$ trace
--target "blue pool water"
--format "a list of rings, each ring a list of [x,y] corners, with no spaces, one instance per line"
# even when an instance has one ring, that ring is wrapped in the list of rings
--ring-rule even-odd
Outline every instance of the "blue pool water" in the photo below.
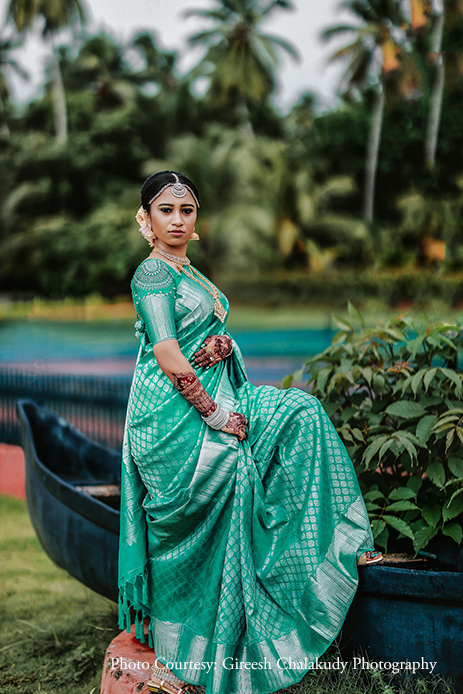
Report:
[[[133,327],[129,322],[109,323],[92,323],[13,321],[2,321],[0,325],[0,364],[47,364],[50,368],[53,362],[120,360],[127,362],[127,372],[132,368],[138,351],[138,341],[135,337]],[[256,383],[277,382],[285,375],[301,367],[305,359],[322,351],[330,344],[334,333],[331,329],[303,329],[305,330],[239,331],[232,332],[244,356],[250,380]]]

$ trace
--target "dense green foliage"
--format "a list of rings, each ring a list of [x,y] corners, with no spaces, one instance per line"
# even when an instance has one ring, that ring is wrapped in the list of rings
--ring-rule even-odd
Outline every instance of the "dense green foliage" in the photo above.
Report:
[[[220,286],[226,294],[241,302],[261,302],[272,307],[293,304],[308,304],[312,302],[345,308],[347,296],[358,304],[376,300],[382,304],[402,309],[414,306],[420,309],[427,307],[434,299],[445,305],[460,310],[463,305],[463,276],[462,272],[451,274],[438,273],[429,269],[391,269],[385,268],[380,271],[365,269],[360,273],[354,268],[345,267],[334,272],[324,274],[321,270],[308,273],[299,270],[289,273],[281,271],[271,273],[237,274],[220,276]]]
[[[331,346],[306,362],[301,372],[294,374],[295,379],[307,378],[312,394],[320,399],[336,427],[355,465],[369,513],[376,544],[387,549],[391,529],[412,541],[415,551],[422,550],[440,531],[460,545],[463,539],[463,411],[461,402],[463,386],[463,322],[453,325],[439,322],[432,325],[402,317],[371,329],[353,328],[353,322],[364,323],[361,315],[351,303],[349,307],[353,321],[338,319],[340,330],[334,338]],[[289,375],[283,385],[290,386],[294,377]]]
[[[260,0],[216,0],[216,10],[203,12],[204,30],[192,38],[195,45],[204,45],[206,57],[185,77],[178,73],[176,52],[162,50],[151,32],[138,33],[124,46],[108,33],[88,35],[55,49],[41,93],[22,110],[9,101],[7,80],[2,76],[0,110],[0,291],[51,297],[99,292],[109,297],[127,291],[130,275],[149,250],[135,223],[140,184],[152,172],[166,167],[184,171],[196,181],[203,199],[197,229],[202,240],[191,247],[192,261],[213,278],[225,272],[234,274],[272,272],[328,273],[339,268],[355,272],[392,267],[410,269],[427,263],[447,273],[463,268],[463,239],[461,234],[463,171],[461,156],[463,137],[461,101],[463,86],[454,48],[463,36],[461,21],[447,20],[443,44],[454,49],[448,61],[435,166],[431,169],[424,164],[424,147],[435,67],[426,57],[430,47],[432,20],[424,37],[402,30],[401,55],[418,67],[422,82],[411,92],[387,93],[378,162],[374,223],[365,223],[362,213],[366,151],[375,86],[371,79],[329,112],[318,112],[315,96],[307,93],[285,116],[274,107],[273,97],[279,52],[292,50],[288,43],[267,36],[261,29],[267,13],[284,11],[290,2],[264,3]],[[58,133],[57,63],[60,68],[65,97],[66,126]],[[446,241],[445,261],[426,252],[426,239]],[[9,62],[10,40],[0,42],[0,69]],[[209,90],[199,95],[195,82],[209,72]],[[381,12],[392,11],[399,0],[391,0]]]

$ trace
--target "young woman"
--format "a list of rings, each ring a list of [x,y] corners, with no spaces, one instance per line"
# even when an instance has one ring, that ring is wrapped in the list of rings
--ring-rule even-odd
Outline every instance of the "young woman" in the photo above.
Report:
[[[206,685],[207,694],[266,694],[298,682],[338,634],[358,585],[357,561],[373,563],[382,557],[374,552],[370,526],[352,463],[332,423],[317,398],[296,388],[281,390],[271,386],[256,387],[248,381],[240,350],[225,328],[229,307],[226,297],[189,262],[187,244],[194,237],[200,195],[192,182],[180,173],[165,170],[147,178],[141,190],[142,207],[136,217],[153,250],[136,271],[132,283],[140,349],[129,400],[123,451],[122,495],[119,576],[121,626],[129,628],[134,613],[137,638],[143,641],[144,621],[148,621],[149,642],[158,658],[151,685],[154,691],[181,692],[183,683]]]

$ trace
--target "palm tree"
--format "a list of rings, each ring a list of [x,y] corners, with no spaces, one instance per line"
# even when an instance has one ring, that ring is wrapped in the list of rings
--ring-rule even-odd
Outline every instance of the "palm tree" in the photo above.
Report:
[[[28,78],[27,72],[21,67],[17,61],[9,57],[9,52],[20,45],[11,39],[6,39],[0,38],[0,117],[3,121],[0,127],[0,135],[9,140],[10,132],[8,124],[5,119],[5,105],[9,99],[9,91],[7,79],[5,73],[5,68],[9,68],[13,70],[24,79]]]
[[[188,129],[188,125],[196,110],[192,107],[193,97],[190,91],[188,79],[180,79],[176,70],[178,54],[174,51],[165,51],[159,48],[152,33],[148,32],[139,32],[132,38],[131,45],[143,62],[142,68],[137,70],[133,77],[134,81],[141,86],[142,90],[153,90],[160,96],[157,100],[157,108],[163,116],[167,133],[173,135],[184,129]]]
[[[369,223],[373,221],[374,211],[374,195],[380,142],[385,103],[386,89],[398,89],[405,94],[414,92],[419,81],[419,74],[411,58],[406,52],[403,45],[404,37],[402,28],[405,23],[405,18],[400,5],[400,0],[348,0],[341,5],[347,8],[363,22],[359,25],[345,24],[331,27],[323,32],[322,38],[326,40],[344,34],[352,34],[353,40],[332,55],[329,61],[340,60],[348,60],[348,65],[341,82],[341,88],[346,94],[373,86],[375,91],[375,97],[367,148],[364,195],[364,219]]]
[[[207,48],[205,55],[190,75],[192,80],[205,75],[210,79],[210,95],[214,98],[233,104],[237,110],[244,129],[252,135],[252,127],[249,114],[249,105],[253,102],[258,102],[269,96],[275,88],[275,72],[279,63],[278,49],[282,49],[297,60],[297,53],[290,43],[278,37],[262,32],[260,27],[266,18],[277,9],[292,9],[289,0],[215,0],[217,7],[212,10],[188,10],[185,16],[199,16],[214,22],[213,27],[191,36],[189,40],[192,45],[201,45]]]
[[[420,49],[426,51],[427,62],[434,68],[434,72],[430,94],[430,103],[425,141],[425,164],[431,171],[435,169],[436,154],[442,111],[444,91],[446,84],[446,76],[451,84],[451,75],[445,74],[452,71],[452,61],[456,57],[457,71],[461,80],[461,68],[458,64],[461,56],[459,49],[454,52],[443,50],[445,28],[449,28],[463,17],[463,7],[460,0],[409,0],[410,6],[410,30]]]
[[[434,0],[433,12],[434,16],[434,24],[431,36],[431,41],[430,52],[435,68],[435,73],[430,98],[430,106],[426,133],[425,146],[425,163],[430,170],[434,170],[438,137],[445,83],[445,60],[442,51],[442,46],[444,31],[444,8],[441,0]]]
[[[68,91],[89,89],[97,95],[100,102],[103,106],[118,106],[124,104],[133,104],[136,96],[135,77],[132,70],[125,60],[124,49],[109,33],[102,31],[88,37],[81,45],[77,55],[74,59],[64,63],[63,77]]]
[[[7,18],[11,20],[19,32],[32,31],[37,17],[42,17],[44,21],[43,36],[51,43],[53,58],[53,97],[55,120],[55,129],[58,142],[65,143],[67,139],[67,115],[66,102],[60,65],[59,54],[55,42],[56,34],[62,29],[74,25],[78,20],[82,25],[85,21],[85,12],[82,0],[42,0],[42,2],[30,2],[30,0],[10,0],[7,10]]]
[[[430,98],[430,105],[425,144],[425,161],[427,166],[431,171],[435,168],[437,144],[442,114],[442,107],[446,78],[446,67],[451,63],[452,55],[443,50],[444,31],[447,26],[451,26],[463,16],[463,7],[458,0],[433,0],[433,26],[431,32],[431,43],[428,55],[435,67],[435,71]]]
[[[159,84],[162,89],[167,92],[177,91],[179,84],[179,80],[175,70],[177,58],[177,53],[174,51],[163,51],[156,45],[155,38],[151,32],[138,32],[133,38],[131,44],[142,58],[144,65],[142,69],[137,72],[136,78],[140,83],[147,82],[153,82]]]

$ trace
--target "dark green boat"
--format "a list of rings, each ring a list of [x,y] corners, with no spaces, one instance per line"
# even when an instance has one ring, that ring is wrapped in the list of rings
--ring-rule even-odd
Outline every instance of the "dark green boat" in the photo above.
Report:
[[[25,453],[26,469],[26,490],[28,507],[32,523],[44,550],[55,563],[91,589],[112,600],[117,601],[117,567],[119,538],[121,457],[118,453],[92,441],[61,417],[31,400],[18,400],[18,413],[21,425],[22,445]]]

